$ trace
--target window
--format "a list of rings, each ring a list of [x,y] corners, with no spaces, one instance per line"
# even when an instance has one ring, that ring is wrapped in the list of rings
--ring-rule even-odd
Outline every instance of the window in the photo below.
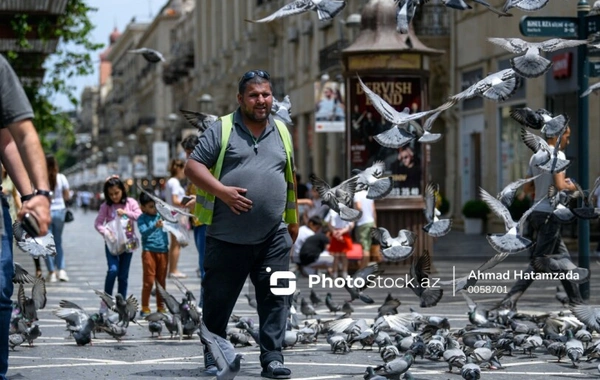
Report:
[[[526,177],[527,170],[532,151],[521,141],[521,128],[520,124],[510,117],[511,111],[517,108],[523,108],[526,104],[518,104],[516,105],[506,106],[499,108],[500,128],[500,142],[498,151],[499,173],[499,188],[503,188],[511,182]]]

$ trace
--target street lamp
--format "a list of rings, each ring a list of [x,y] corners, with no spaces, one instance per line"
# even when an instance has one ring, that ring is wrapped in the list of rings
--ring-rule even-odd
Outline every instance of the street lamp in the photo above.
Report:
[[[177,114],[173,113],[168,114],[168,119],[170,126],[171,131],[170,140],[169,138],[171,145],[171,158],[175,159],[177,155],[177,149],[176,145],[177,141],[177,123],[179,118]]]
[[[209,109],[210,106],[213,102],[213,97],[209,94],[205,93],[203,94],[197,98],[197,100],[200,104],[201,108],[201,112],[207,112],[207,114],[210,110]]]
[[[144,131],[144,134],[146,138],[147,146],[148,168],[148,177],[152,177],[153,176],[153,172],[152,170],[153,166],[152,155],[152,145],[153,141],[152,137],[154,136],[154,131],[151,127],[147,127]]]

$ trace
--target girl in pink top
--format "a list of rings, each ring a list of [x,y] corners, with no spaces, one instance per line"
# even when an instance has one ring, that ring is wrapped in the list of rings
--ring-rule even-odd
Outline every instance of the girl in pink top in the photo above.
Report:
[[[104,238],[107,232],[105,224],[113,220],[117,217],[127,218],[127,224],[126,235],[129,240],[135,238],[134,227],[134,223],[142,213],[137,201],[133,198],[128,197],[125,186],[118,176],[111,176],[105,183],[103,189],[105,200],[100,207],[95,223],[95,227]],[[105,244],[105,251],[108,267],[104,289],[106,293],[112,295],[115,281],[118,277],[118,293],[127,298],[127,291],[129,270],[133,252],[127,251],[116,256],[111,253]],[[101,301],[100,314],[106,314],[108,307]]]

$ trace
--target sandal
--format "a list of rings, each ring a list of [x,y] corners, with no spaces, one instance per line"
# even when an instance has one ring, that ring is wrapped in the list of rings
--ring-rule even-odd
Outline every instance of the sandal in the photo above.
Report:
[[[291,370],[284,366],[282,362],[276,361],[271,361],[268,365],[266,369],[261,372],[261,376],[264,377],[274,379],[291,379]]]

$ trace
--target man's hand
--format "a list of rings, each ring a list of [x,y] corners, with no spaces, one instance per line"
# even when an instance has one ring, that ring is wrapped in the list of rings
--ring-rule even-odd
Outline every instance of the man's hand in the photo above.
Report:
[[[45,196],[39,195],[33,197],[29,200],[24,202],[19,212],[18,211],[17,219],[21,221],[26,213],[30,213],[37,221],[40,229],[40,236],[45,236],[49,230],[49,226],[51,222],[50,209],[50,199]]]
[[[225,203],[228,205],[234,214],[239,215],[243,212],[249,211],[252,207],[252,201],[241,194],[246,194],[247,189],[237,187],[229,186],[224,186],[218,197]]]

